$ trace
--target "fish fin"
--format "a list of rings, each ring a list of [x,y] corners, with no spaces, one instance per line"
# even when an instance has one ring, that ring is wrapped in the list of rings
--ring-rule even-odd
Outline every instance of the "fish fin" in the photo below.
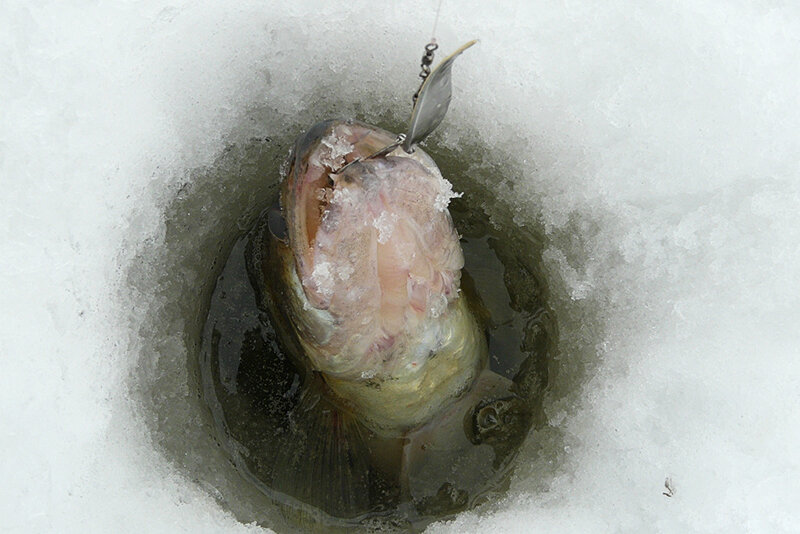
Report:
[[[371,464],[370,451],[365,439],[367,431],[348,411],[333,401],[327,393],[322,379],[315,374],[308,378],[310,382],[301,395],[300,402],[289,415],[289,435],[284,441],[285,445],[275,452],[273,471],[273,487],[304,503],[308,504],[331,516],[343,519],[356,519],[374,508],[373,490],[380,485],[380,477]]]
[[[513,394],[513,382],[485,369],[475,381],[472,388],[434,419],[418,429],[409,433],[404,451],[401,472],[401,483],[404,491],[414,502],[419,512],[425,514],[458,512],[473,502],[480,492],[502,480],[512,451],[506,447],[503,438],[516,431],[524,437],[530,425],[530,420],[524,408],[524,402]]]

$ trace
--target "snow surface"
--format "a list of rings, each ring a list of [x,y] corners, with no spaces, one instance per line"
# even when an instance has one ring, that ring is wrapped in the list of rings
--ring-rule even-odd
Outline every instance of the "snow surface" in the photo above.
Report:
[[[472,38],[482,39],[454,68],[455,97],[438,139],[456,151],[462,142],[478,139],[504,153],[526,178],[513,184],[499,176],[495,188],[516,207],[515,221],[546,234],[544,261],[560,331],[560,359],[546,408],[552,425],[532,436],[507,500],[429,528],[431,532],[693,532],[800,532],[800,96],[800,6],[791,0],[678,1],[672,2],[444,2],[437,36],[445,52]],[[192,409],[177,408],[152,424],[153,407],[189,406],[191,373],[163,356],[173,348],[178,362],[201,317],[175,318],[169,304],[205,279],[193,269],[222,219],[212,200],[250,197],[230,184],[220,185],[183,231],[165,215],[180,195],[205,188],[190,171],[212,164],[229,144],[258,135],[295,136],[298,126],[333,115],[370,119],[385,109],[405,110],[437,2],[331,4],[156,0],[133,3],[4,2],[0,8],[0,287],[4,299],[0,324],[0,532],[259,532],[261,527],[239,523],[213,483],[215,458],[192,451],[176,462],[176,443],[191,444]],[[184,285],[164,283],[158,258],[167,258]],[[663,496],[665,478],[673,480],[674,496]],[[237,220],[225,220],[225,235],[233,234]],[[177,420],[187,433],[169,437]]]

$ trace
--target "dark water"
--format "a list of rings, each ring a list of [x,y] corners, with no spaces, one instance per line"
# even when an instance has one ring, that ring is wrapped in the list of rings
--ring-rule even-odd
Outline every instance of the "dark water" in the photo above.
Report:
[[[545,423],[541,405],[548,382],[548,360],[555,343],[556,328],[545,302],[544,284],[538,265],[539,244],[534,237],[509,224],[493,222],[476,199],[486,199],[466,181],[455,186],[466,195],[451,202],[451,213],[461,237],[466,262],[461,286],[488,338],[490,370],[512,381],[515,409],[495,405],[477,406],[452,452],[424,459],[431,480],[418,483],[419,490],[410,491],[398,482],[395,453],[403,443],[377,442],[292,363],[291,351],[297,350],[276,334],[275,319],[263,307],[254,263],[264,226],[262,219],[235,243],[214,289],[203,334],[200,367],[204,397],[216,425],[217,439],[242,477],[270,499],[282,512],[290,529],[322,530],[360,528],[366,530],[420,530],[430,523],[502,496],[514,467],[517,451],[532,429]],[[480,441],[470,434],[469,427],[503,412],[507,415],[504,429]],[[375,465],[376,449],[382,461]]]

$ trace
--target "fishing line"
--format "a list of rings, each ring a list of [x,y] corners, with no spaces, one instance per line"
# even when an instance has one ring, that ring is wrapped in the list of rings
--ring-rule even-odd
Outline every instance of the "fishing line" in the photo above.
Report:
[[[439,0],[436,12],[436,14],[432,31],[431,43],[435,44],[436,43],[436,39],[435,37],[438,24],[439,17],[443,0]]]
[[[423,84],[431,71],[430,67],[434,58],[434,52],[439,48],[435,36],[443,0],[439,0],[432,30],[432,36],[429,43],[425,46],[425,50],[421,60],[421,70],[419,76],[421,78],[422,82],[417,90],[412,97],[412,102],[415,105]]]

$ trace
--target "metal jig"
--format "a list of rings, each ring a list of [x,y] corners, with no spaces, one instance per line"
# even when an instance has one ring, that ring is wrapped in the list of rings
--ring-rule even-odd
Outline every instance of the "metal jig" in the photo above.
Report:
[[[332,170],[332,174],[337,175],[355,163],[366,160],[387,155],[400,145],[406,153],[413,153],[414,145],[431,133],[441,122],[448,109],[452,93],[451,82],[451,71],[454,60],[465,50],[477,42],[473,40],[462,46],[444,60],[432,72],[431,67],[438,45],[433,38],[425,47],[421,62],[421,70],[419,76],[422,80],[420,86],[412,98],[413,106],[408,132],[404,134],[399,134],[394,142],[365,157],[355,159],[336,170]]]

